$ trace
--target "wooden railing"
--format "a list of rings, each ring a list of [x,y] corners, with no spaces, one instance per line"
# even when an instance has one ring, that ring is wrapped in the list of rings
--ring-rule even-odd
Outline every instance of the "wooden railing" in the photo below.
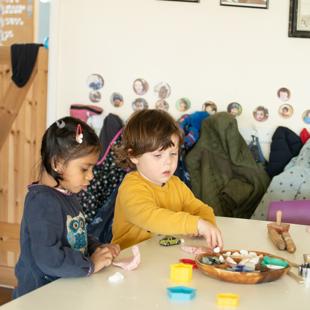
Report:
[[[3,222],[0,222],[0,253],[5,256],[9,259],[15,259],[19,254],[19,240],[20,224],[11,224]],[[1,274],[0,276],[1,284],[6,286],[10,286],[14,287],[16,285],[16,281],[12,274],[13,271],[12,266],[2,264],[1,267]]]
[[[0,47],[0,285],[13,286],[17,283],[14,276],[14,267],[19,255],[19,224],[22,216],[24,199],[27,189],[27,185],[36,180],[37,175],[37,171],[36,167],[39,162],[39,153],[42,135],[46,127],[47,76],[48,58],[48,54],[45,48],[41,47],[31,77],[25,86],[21,88],[17,87],[11,79],[12,74],[11,65],[10,47]]]

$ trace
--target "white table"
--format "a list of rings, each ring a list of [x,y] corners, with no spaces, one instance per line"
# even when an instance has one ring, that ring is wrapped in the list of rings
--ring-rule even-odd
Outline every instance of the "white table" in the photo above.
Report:
[[[158,244],[159,236],[145,242],[140,244],[141,263],[137,270],[131,271],[125,271],[116,267],[110,267],[87,278],[69,279],[61,279],[9,303],[1,307],[1,310],[32,310],[36,309],[51,310],[73,309],[77,310],[118,309],[130,310],[145,309],[200,309],[221,309],[216,304],[216,294],[223,292],[235,293],[240,295],[240,305],[235,309],[258,310],[310,309],[310,287],[306,284],[299,284],[293,279],[286,275],[277,281],[252,285],[228,283],[207,277],[198,270],[193,270],[193,280],[186,285],[197,289],[195,300],[184,302],[171,302],[168,298],[166,292],[167,287],[179,285],[169,281],[170,264],[177,263],[180,258],[192,256],[183,252],[179,246],[163,247]],[[303,225],[291,225],[290,232],[297,246],[297,251],[293,254],[277,250],[268,238],[266,226],[267,222],[251,220],[224,218],[218,217],[217,222],[223,234],[225,249],[238,249],[259,250],[283,257],[298,263],[303,263],[302,253],[310,253],[310,234]],[[117,271],[121,272],[126,278],[120,283],[114,284],[108,283],[108,277]],[[202,241],[186,240],[187,245]],[[122,255],[127,256],[130,251],[125,250]]]

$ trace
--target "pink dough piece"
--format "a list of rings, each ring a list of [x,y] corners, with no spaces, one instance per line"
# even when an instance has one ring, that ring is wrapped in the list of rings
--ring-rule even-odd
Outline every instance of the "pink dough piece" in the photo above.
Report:
[[[132,251],[133,255],[132,257],[125,258],[121,260],[115,261],[114,260],[113,265],[121,268],[125,270],[133,270],[137,268],[139,266],[141,259],[139,248],[137,245],[132,247]]]
[[[208,252],[211,252],[209,251],[211,250],[206,247],[190,246],[186,245],[182,245],[181,248],[184,251],[188,253],[194,254],[196,255]]]

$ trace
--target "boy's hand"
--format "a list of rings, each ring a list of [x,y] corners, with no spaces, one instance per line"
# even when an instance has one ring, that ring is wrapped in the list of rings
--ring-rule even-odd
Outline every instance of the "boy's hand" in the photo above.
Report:
[[[110,266],[112,262],[113,257],[110,251],[107,247],[98,247],[95,251],[90,257],[91,260],[94,266],[94,273],[98,272],[99,271],[105,267]]]
[[[207,245],[209,248],[214,249],[216,247],[220,247],[221,250],[223,247],[223,242],[220,230],[217,227],[210,223],[204,220],[200,219],[197,226],[198,234],[202,236],[206,239]]]
[[[105,248],[109,249],[109,250],[111,253],[113,257],[113,259],[119,255],[120,251],[120,246],[117,244],[104,244],[99,247],[101,248]]]

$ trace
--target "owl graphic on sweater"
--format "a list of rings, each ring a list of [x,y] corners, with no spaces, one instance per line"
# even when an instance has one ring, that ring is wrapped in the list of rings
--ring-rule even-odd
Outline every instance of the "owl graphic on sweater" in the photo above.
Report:
[[[73,217],[71,215],[67,215],[66,225],[67,227],[67,239],[72,249],[78,250],[79,251],[83,253],[86,253],[87,249],[87,234],[85,222],[85,219],[82,213],[80,212],[77,216]]]

